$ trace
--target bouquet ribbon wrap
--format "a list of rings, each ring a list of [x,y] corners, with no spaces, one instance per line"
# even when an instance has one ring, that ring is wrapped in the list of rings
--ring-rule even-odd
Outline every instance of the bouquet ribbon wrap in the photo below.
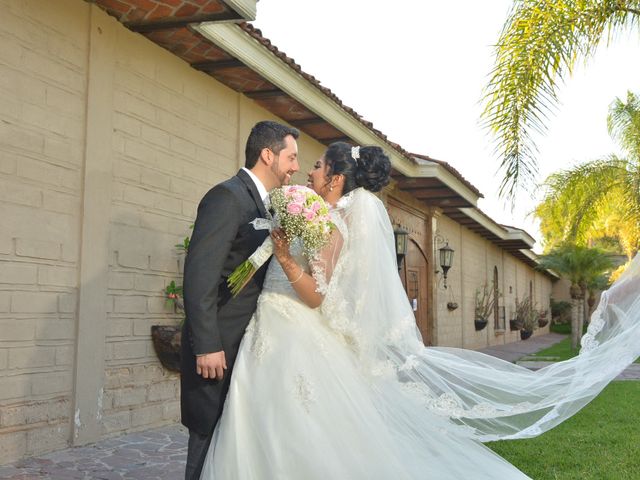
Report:
[[[255,274],[258,269],[270,258],[273,253],[273,242],[269,235],[253,254],[245,261],[237,267],[227,279],[227,283],[234,298],[241,291]],[[272,219],[256,218],[251,223],[256,230],[269,230],[270,233],[276,226],[276,222]]]
[[[261,246],[249,257],[248,261],[250,261],[257,271],[269,258],[273,253],[273,243],[271,238],[269,235],[263,242]],[[255,218],[251,223],[256,230],[267,230],[270,232],[277,227],[277,222],[271,219]]]

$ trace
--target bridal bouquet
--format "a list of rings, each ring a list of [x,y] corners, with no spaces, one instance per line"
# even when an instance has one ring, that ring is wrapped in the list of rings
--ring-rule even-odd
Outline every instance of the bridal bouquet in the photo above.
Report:
[[[328,206],[321,197],[308,187],[293,185],[274,189],[270,194],[271,206],[275,213],[273,220],[261,219],[255,219],[252,223],[256,229],[268,229],[281,228],[290,244],[297,237],[303,241],[303,252],[307,258],[311,258],[324,246],[328,243],[330,234],[334,226],[330,219]],[[237,267],[228,278],[227,284],[235,297],[273,253],[273,245],[270,235],[257,250],[244,262]]]

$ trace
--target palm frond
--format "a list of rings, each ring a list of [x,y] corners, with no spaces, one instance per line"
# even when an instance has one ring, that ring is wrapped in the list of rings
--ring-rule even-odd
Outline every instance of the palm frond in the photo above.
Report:
[[[640,1],[633,0],[516,0],[495,47],[495,65],[483,94],[484,110],[482,116],[485,126],[496,138],[495,153],[500,159],[500,167],[503,177],[500,187],[500,195],[513,201],[519,188],[533,185],[537,172],[537,151],[535,139],[547,132],[547,119],[556,112],[558,101],[558,87],[571,72],[579,59],[589,60],[602,40],[609,41],[613,33],[629,26],[636,27],[640,16]]]
[[[566,170],[562,170],[549,176],[543,185],[544,193],[543,200],[536,209],[536,216],[541,220],[541,231],[545,239],[545,247],[549,248],[565,242],[569,242],[585,245],[588,240],[587,234],[601,215],[603,204],[607,204],[609,196],[614,192],[624,191],[627,174],[627,161],[613,157],[606,159],[588,162]]]

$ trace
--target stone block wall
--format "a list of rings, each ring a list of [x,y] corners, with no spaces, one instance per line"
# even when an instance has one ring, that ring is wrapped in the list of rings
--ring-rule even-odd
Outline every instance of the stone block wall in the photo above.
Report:
[[[454,264],[449,272],[447,281],[448,289],[444,291],[439,282],[436,294],[436,318],[437,344],[441,346],[450,346],[477,349],[492,345],[509,343],[520,340],[519,331],[509,331],[509,321],[515,310],[515,300],[529,294],[530,283],[533,287],[533,297],[539,308],[543,305],[548,305],[552,287],[552,283],[549,278],[483,238],[445,216],[441,216],[436,219],[438,233],[448,240],[449,244],[455,251]],[[505,307],[505,331],[496,329],[492,317],[483,330],[476,331],[474,326],[475,308],[475,291],[485,283],[491,287],[495,267],[498,272],[498,287],[502,295],[498,304]],[[447,311],[446,303],[453,300],[459,304],[459,309],[452,311]],[[534,335],[548,333],[549,326],[535,330]]]
[[[251,126],[258,120],[278,118],[137,34],[132,33],[100,9],[82,0],[43,1],[0,0],[0,195],[0,463],[118,434],[179,421],[179,376],[160,367],[150,339],[150,325],[179,323],[180,316],[165,306],[164,289],[171,280],[181,283],[182,259],[173,246],[189,234],[200,198],[215,184],[235,174],[244,163],[244,145]],[[304,184],[309,169],[325,148],[304,134],[299,140],[301,171],[293,181]]]
[[[234,174],[243,164],[244,143],[252,125],[262,119],[278,119],[247,98],[232,91],[141,36],[130,31],[89,2],[78,0],[0,0],[0,219],[0,464],[74,444],[86,444],[107,436],[163,425],[179,420],[179,376],[162,369],[155,355],[149,331],[152,324],[176,324],[181,316],[166,308],[163,292],[169,281],[181,282],[182,259],[173,246],[189,234],[200,198],[215,184]],[[449,277],[450,288],[462,307],[452,313],[446,310],[447,297],[437,293],[436,343],[476,348],[494,342],[493,330],[473,331],[474,290],[497,262],[504,281],[518,290],[526,287],[529,277],[535,281],[536,295],[543,299],[550,288],[545,278],[532,275],[523,264],[443,216],[439,227],[458,255]],[[325,147],[303,134],[299,140],[301,171],[292,181],[305,184],[307,173]]]
[[[0,158],[0,382],[0,463],[24,456],[67,446],[72,416],[73,367],[75,351],[83,156],[85,117],[87,50],[86,22],[88,7],[74,2],[27,2],[16,0],[1,0],[0,5]]]

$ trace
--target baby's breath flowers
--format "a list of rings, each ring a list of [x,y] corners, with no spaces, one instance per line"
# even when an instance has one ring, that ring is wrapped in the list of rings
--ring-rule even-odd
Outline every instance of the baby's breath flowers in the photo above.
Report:
[[[328,243],[330,234],[334,226],[330,218],[328,206],[323,199],[310,188],[297,185],[292,185],[274,189],[270,194],[270,202],[275,213],[274,220],[261,228],[281,228],[290,244],[296,237],[302,240],[304,255],[310,259],[323,247]],[[228,278],[228,284],[233,295],[236,296],[244,287],[257,271],[273,253],[273,245],[271,237],[267,237],[261,246],[244,262],[238,266]],[[257,223],[253,225],[260,228]],[[263,221],[258,223],[264,225]]]

